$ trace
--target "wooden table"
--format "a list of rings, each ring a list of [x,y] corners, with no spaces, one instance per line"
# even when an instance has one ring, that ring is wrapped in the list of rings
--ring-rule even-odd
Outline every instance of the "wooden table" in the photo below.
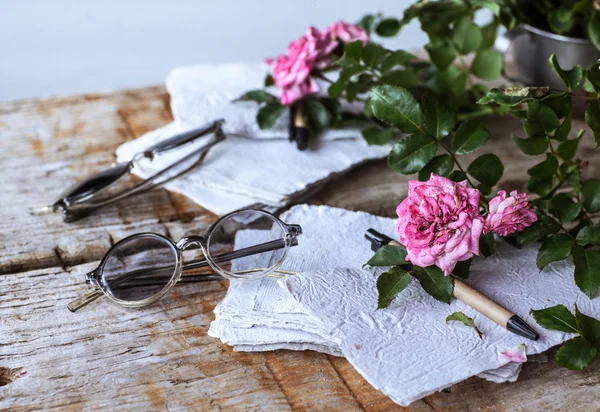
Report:
[[[73,315],[64,305],[89,289],[82,277],[114,242],[127,235],[142,231],[160,232],[174,238],[204,230],[216,217],[184,198],[161,189],[102,211],[91,218],[65,225],[59,215],[32,215],[30,208],[51,204],[66,186],[112,163],[117,145],[171,121],[168,96],[162,86],[100,95],[89,95],[0,103],[0,321],[0,409],[21,410],[43,409],[206,410],[403,410],[373,388],[343,359],[312,352],[234,353],[231,348],[206,335],[214,307],[224,296],[228,284],[224,281],[178,287],[157,305],[141,310],[124,310],[103,300]],[[413,404],[409,410],[600,410],[599,359],[584,373],[558,368],[552,358],[556,350],[550,350],[550,362],[525,364],[518,383],[493,384],[475,377]],[[310,202],[390,216],[406,192],[406,178],[389,171],[383,161],[363,165],[325,187]],[[492,118],[488,123],[494,135],[486,147],[504,160],[506,168],[500,187],[524,189],[525,170],[542,159],[519,154],[509,140],[510,131],[519,131],[518,122]],[[591,139],[585,139],[582,155],[592,160]],[[592,161],[589,173],[598,175],[599,163]]]

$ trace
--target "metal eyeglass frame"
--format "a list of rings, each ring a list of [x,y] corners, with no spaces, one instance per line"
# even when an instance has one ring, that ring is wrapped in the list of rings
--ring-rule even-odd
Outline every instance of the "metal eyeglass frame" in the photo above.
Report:
[[[203,161],[210,148],[226,138],[222,128],[224,120],[217,120],[210,125],[185,132],[161,141],[145,150],[134,155],[130,161],[116,164],[111,167],[88,178],[71,189],[60,199],[51,206],[52,212],[62,211],[64,221],[68,223],[86,216],[100,208],[137,194],[147,192],[168,182],[190,171]],[[211,133],[214,137],[196,150],[171,164],[164,169],[131,187],[114,194],[103,196],[108,188],[128,175],[139,161],[143,159],[151,160],[168,151],[179,148]],[[183,163],[200,155],[199,159],[173,176],[167,176],[168,172]]]
[[[287,224],[269,212],[255,209],[242,209],[223,216],[214,223],[203,236],[191,236],[182,238],[176,243],[164,236],[159,234],[146,232],[132,235],[121,240],[112,246],[105,254],[98,267],[85,275],[86,283],[94,285],[96,289],[69,303],[67,307],[71,312],[75,312],[104,295],[117,304],[126,307],[141,307],[149,305],[157,301],[167,293],[179,282],[188,283],[213,280],[234,279],[255,279],[267,276],[282,277],[297,273],[277,269],[287,255],[289,247],[298,245],[297,237],[302,234],[302,226],[295,224]],[[114,296],[102,282],[102,274],[107,260],[113,250],[134,237],[152,237],[160,239],[170,245],[176,256],[176,266],[174,271],[170,268],[164,268],[172,273],[164,288],[151,297],[137,301],[129,301],[120,299]],[[213,230],[219,223],[235,214],[248,211],[257,212],[270,218],[282,228],[286,234],[285,238],[271,241],[234,251],[212,256],[208,252],[208,244]],[[284,249],[283,253],[277,262],[267,268],[259,268],[234,272],[229,272],[219,267],[217,263],[280,249]],[[201,248],[204,258],[183,264],[183,253],[189,246],[197,246]],[[213,270],[215,274],[181,276],[185,270],[202,268],[207,266]],[[165,276],[153,277],[163,280],[160,284],[164,283]],[[137,275],[140,271],[134,271],[127,275]]]

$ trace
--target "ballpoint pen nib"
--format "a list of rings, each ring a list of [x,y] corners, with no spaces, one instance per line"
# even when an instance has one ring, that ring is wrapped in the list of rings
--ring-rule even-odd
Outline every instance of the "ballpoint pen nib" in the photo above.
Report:
[[[507,322],[506,329],[516,334],[523,337],[533,340],[538,340],[539,336],[525,321],[518,316],[514,314]]]

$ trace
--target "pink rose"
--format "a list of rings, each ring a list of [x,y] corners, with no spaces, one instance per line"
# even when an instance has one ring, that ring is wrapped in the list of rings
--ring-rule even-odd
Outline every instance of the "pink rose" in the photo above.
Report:
[[[369,41],[369,37],[367,31],[360,27],[356,25],[350,24],[343,21],[339,21],[328,27],[325,32],[329,35],[334,39],[339,39],[343,43],[350,43],[356,41],[361,41],[365,46]]]
[[[321,32],[314,27],[310,27],[305,35],[289,44],[287,53],[278,57],[275,62],[273,73],[274,82],[281,90],[280,102],[284,105],[288,105],[303,98],[304,96],[317,93],[319,89],[317,82],[310,76],[312,71],[316,69],[321,70],[327,67],[330,63],[330,54],[336,48],[338,43],[332,39],[326,34]]]
[[[506,196],[506,192],[502,190],[489,203],[489,212],[486,218],[484,228],[484,233],[494,232],[503,237],[515,232],[520,231],[529,226],[537,220],[537,216],[529,206],[525,193],[517,193],[517,191],[512,191],[509,197]]]
[[[407,198],[400,203],[396,211],[399,217],[396,228],[401,242],[407,249],[407,260],[415,265],[425,267],[436,264],[447,276],[452,272],[457,262],[466,260],[479,253],[479,241],[483,228],[483,220],[479,212],[479,204],[480,194],[478,190],[469,188],[466,181],[457,183],[432,173],[428,182],[408,181],[409,191]]]

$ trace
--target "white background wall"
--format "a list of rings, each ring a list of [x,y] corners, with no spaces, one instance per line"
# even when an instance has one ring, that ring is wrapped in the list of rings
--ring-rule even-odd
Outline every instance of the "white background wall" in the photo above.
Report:
[[[399,16],[411,0],[144,0],[0,0],[0,100],[7,100],[108,90],[162,83],[169,70],[176,66],[200,63],[216,63],[236,61],[256,61],[285,52],[289,42],[303,34],[307,26],[313,25],[321,29],[340,18],[355,23],[363,14],[381,11],[387,15]],[[400,37],[386,45],[408,49],[420,47],[425,43],[425,37],[416,24],[404,29]]]

